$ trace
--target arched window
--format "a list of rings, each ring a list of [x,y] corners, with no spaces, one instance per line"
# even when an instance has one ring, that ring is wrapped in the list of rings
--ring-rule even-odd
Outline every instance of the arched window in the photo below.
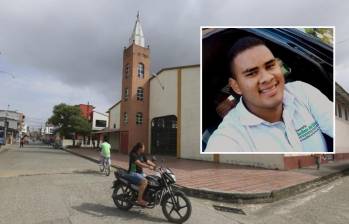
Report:
[[[139,63],[138,66],[138,77],[140,78],[144,78],[144,64],[143,63]]]
[[[130,71],[130,65],[128,64],[126,64],[125,69],[125,78],[127,79],[129,77]]]
[[[137,112],[136,117],[136,124],[139,125],[143,123],[143,114],[141,112]]]
[[[129,92],[128,88],[125,88],[124,96],[124,100],[127,101],[128,100]]]
[[[128,116],[127,112],[124,112],[124,123],[127,124],[128,122]]]
[[[137,100],[142,101],[143,101],[144,97],[144,91],[142,87],[138,87],[137,90]]]

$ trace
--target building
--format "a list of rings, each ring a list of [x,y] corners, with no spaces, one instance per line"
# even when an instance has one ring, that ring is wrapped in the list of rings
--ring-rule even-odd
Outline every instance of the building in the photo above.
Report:
[[[55,140],[56,136],[55,135],[55,131],[58,129],[54,125],[46,123],[44,127],[42,128],[40,128],[41,138],[42,139],[44,143],[48,144],[53,142]],[[36,136],[31,136],[35,139]]]
[[[92,144],[94,147],[98,147],[101,142],[103,142],[103,133],[108,129],[109,123],[109,115],[100,112],[94,111],[92,113],[92,123],[91,121],[92,129]],[[91,144],[89,142],[89,140],[87,144]]]
[[[123,54],[122,88],[122,98],[120,104],[120,111],[121,115],[120,124],[120,148],[123,153],[129,152],[130,148],[138,142],[142,142],[146,145],[148,145],[148,139],[146,134],[148,129],[149,105],[149,90],[150,68],[150,48],[145,46],[145,40],[140,22],[139,13],[137,17],[132,34],[129,40],[129,45],[124,49]]]
[[[109,125],[109,119],[108,115],[94,110],[95,108],[94,106],[89,104],[80,104],[78,105],[81,111],[82,116],[91,124],[91,129],[92,131],[91,136],[83,136],[77,135],[76,134],[75,139],[80,141],[81,142],[80,146],[92,146],[90,145],[98,146],[103,139],[102,140],[103,136],[102,134]]]
[[[162,69],[157,74],[157,75],[150,80],[150,105],[149,114],[150,126],[148,131],[149,145],[151,153],[156,154],[163,154],[174,155],[180,158],[212,160],[212,155],[201,155],[200,152],[200,65],[189,65]]]
[[[89,104],[81,104],[77,105],[80,109],[83,117],[87,119],[90,122],[92,122],[92,119],[93,111],[95,107],[93,106],[88,103]]]
[[[108,134],[109,138],[109,142],[112,150],[120,151],[121,147],[126,148],[128,147],[126,145],[122,146],[120,144],[120,120],[121,112],[120,114],[121,107],[120,109],[121,101],[119,101],[115,104],[110,108],[109,108],[107,112],[109,117],[109,125],[107,130],[106,131]],[[122,143],[125,144],[125,142]]]
[[[24,123],[25,117],[23,113],[18,113],[17,111],[5,110],[0,110],[0,128],[4,133],[6,128],[6,141],[3,142],[7,144],[11,144],[13,143],[22,136],[22,131],[25,124]],[[5,134],[3,134],[4,138]]]
[[[335,117],[336,131],[335,129],[336,136],[335,140],[336,146],[336,154],[339,153],[339,154],[335,156],[340,156],[341,153],[349,153],[349,144],[348,140],[349,132],[349,95],[340,85],[336,83],[336,94],[335,113]],[[349,155],[343,155],[340,157],[345,157]]]
[[[122,88],[121,100],[112,106],[107,112],[109,115],[109,128],[98,132],[109,135],[112,149],[118,150],[124,153],[128,153],[136,142],[145,142],[147,153],[174,155],[180,158],[213,160],[213,156],[207,155],[202,155],[199,153],[200,131],[200,121],[199,117],[200,105],[200,69],[199,65],[193,65],[174,67],[161,69],[157,74],[150,75],[150,48],[145,46],[145,41],[140,21],[139,15],[138,15],[130,38],[128,47],[124,49],[123,55]]]
[[[108,122],[109,120],[108,115],[101,113],[102,112],[93,111],[92,114],[92,131],[99,131],[104,129],[108,127]]]
[[[91,129],[92,128],[93,122],[93,111],[95,107],[92,105],[88,104],[83,104],[75,105],[80,108],[81,114],[91,125]],[[87,136],[87,138],[86,140],[86,136],[83,136],[76,134],[75,135],[73,138],[76,140],[80,140],[79,141],[77,144],[81,146],[82,145],[90,145],[91,136]],[[69,144],[71,143],[66,143]],[[72,144],[74,144],[73,142]]]
[[[125,153],[129,152],[134,144],[139,141],[144,142],[148,153],[157,154],[173,155],[179,158],[210,161],[220,163],[227,163],[274,169],[291,169],[315,164],[315,159],[309,155],[276,154],[268,155],[248,155],[244,154],[232,155],[200,154],[200,65],[192,65],[164,68],[151,77],[149,65],[151,61],[149,47],[145,47],[145,43],[139,17],[138,15],[128,47],[124,49],[122,87],[122,98],[106,111],[109,115],[109,127],[101,132],[108,135],[113,149]],[[345,154],[330,158],[332,159],[347,158]],[[346,130],[349,134],[349,121]]]

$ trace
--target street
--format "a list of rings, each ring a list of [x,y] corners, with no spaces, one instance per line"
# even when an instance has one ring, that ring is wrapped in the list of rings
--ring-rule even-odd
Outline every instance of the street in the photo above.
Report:
[[[27,224],[36,223],[44,224],[45,223],[117,223],[167,223],[166,219],[163,215],[160,206],[153,209],[144,209],[134,208],[127,212],[120,211],[114,205],[111,197],[113,176],[106,177],[99,174],[97,164],[60,150],[37,145],[25,145],[24,149],[14,148],[6,152],[0,153],[0,223],[23,223]],[[226,213],[218,212],[212,208],[211,202],[190,198],[193,209],[191,217],[187,223],[234,223]]]
[[[154,209],[146,209],[134,208],[127,212],[120,211],[115,207],[111,198],[113,176],[105,177],[99,173],[97,164],[63,151],[40,145],[26,145],[23,149],[13,148],[8,151],[0,153],[0,203],[0,223],[41,223],[164,223],[168,223],[159,206]],[[269,204],[242,205],[226,204],[202,199],[190,198],[193,209],[192,214],[187,223],[242,223],[247,224],[266,223],[284,224],[289,223],[296,224],[311,223],[338,224],[347,224],[349,219],[349,177],[347,176],[329,184],[293,197]],[[227,211],[235,208],[243,210],[245,215]],[[214,205],[224,206],[226,211],[215,210]]]
[[[247,213],[247,216],[235,215],[231,218],[239,223],[260,224],[268,223],[283,224],[345,224],[349,223],[349,176],[346,176],[327,185],[309,191],[290,198],[269,204],[253,205],[244,206],[240,207]]]

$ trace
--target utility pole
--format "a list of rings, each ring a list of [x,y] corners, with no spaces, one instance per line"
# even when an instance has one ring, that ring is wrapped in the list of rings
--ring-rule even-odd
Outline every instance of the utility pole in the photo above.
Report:
[[[4,143],[6,146],[7,142],[7,134],[8,124],[7,120],[8,112],[10,106],[9,104],[5,113],[5,117],[4,130]]]

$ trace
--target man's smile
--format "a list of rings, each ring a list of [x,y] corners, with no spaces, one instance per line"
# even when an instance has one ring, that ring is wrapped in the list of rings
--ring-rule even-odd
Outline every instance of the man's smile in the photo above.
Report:
[[[261,95],[270,97],[276,95],[277,91],[278,87],[277,89],[279,83],[277,82],[276,82],[271,85],[269,85],[265,87],[259,89],[259,92]]]

